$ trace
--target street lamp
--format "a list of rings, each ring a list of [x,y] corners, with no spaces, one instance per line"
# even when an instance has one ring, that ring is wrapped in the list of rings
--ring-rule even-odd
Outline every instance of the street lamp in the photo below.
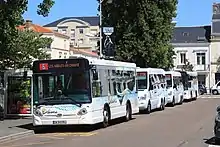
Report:
[[[100,0],[100,32],[99,30],[100,34],[100,58],[104,57],[103,56],[102,51],[103,51],[102,44],[102,3],[105,1],[107,1],[107,4],[111,4],[112,2],[112,0]]]

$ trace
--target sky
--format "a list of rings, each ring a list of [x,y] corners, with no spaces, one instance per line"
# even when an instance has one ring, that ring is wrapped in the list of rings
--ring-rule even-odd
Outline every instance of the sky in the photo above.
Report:
[[[33,21],[33,23],[41,25],[44,25],[64,17],[73,16],[97,16],[98,13],[97,8],[98,5],[97,0],[55,0],[55,4],[51,10],[49,16],[44,18],[44,17],[37,15],[36,11],[37,9],[37,5],[43,0],[29,0],[28,9],[28,11],[23,15],[24,19],[28,19]],[[215,2],[220,2],[220,0],[179,0],[179,1],[177,9],[177,16],[174,21],[177,21],[177,26],[193,26],[208,25],[211,23],[212,11],[212,4]]]

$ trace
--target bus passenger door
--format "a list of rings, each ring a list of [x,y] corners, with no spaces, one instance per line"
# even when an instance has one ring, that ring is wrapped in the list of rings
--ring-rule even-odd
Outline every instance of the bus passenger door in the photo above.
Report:
[[[156,85],[150,84],[149,88],[150,94],[150,99],[151,103],[152,107],[151,105],[152,109],[155,109],[157,107],[158,99],[157,101],[158,98],[157,93],[158,95]]]

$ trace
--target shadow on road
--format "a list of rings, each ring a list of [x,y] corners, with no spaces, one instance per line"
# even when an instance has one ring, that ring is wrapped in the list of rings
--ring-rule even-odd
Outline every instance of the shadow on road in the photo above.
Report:
[[[203,143],[210,145],[220,145],[220,140],[215,138],[216,137],[212,137],[208,139],[202,139],[206,142]]]
[[[49,126],[39,127],[35,127],[31,124],[29,124],[17,126],[16,127],[25,129],[30,130],[34,130],[36,134],[53,133],[69,133],[86,132],[91,132],[96,130],[101,129],[103,128],[101,122],[100,124],[90,125],[75,125],[59,126]],[[121,117],[120,119],[118,119],[112,120],[110,124],[109,123],[109,127],[114,125],[118,125],[122,123],[124,123],[124,122]],[[134,119],[135,119],[134,117],[131,121]]]

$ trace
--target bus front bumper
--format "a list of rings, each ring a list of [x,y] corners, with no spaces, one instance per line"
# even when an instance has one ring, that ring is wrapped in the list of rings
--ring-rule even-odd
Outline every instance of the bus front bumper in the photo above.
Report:
[[[68,117],[54,118],[56,117],[50,118],[41,117],[34,115],[33,116],[33,126],[37,126],[52,125],[74,125],[83,124],[81,125],[86,124],[93,124],[93,121],[89,115],[90,114],[85,114],[87,115],[83,115],[78,117],[72,117],[72,118],[70,117],[66,118]]]

